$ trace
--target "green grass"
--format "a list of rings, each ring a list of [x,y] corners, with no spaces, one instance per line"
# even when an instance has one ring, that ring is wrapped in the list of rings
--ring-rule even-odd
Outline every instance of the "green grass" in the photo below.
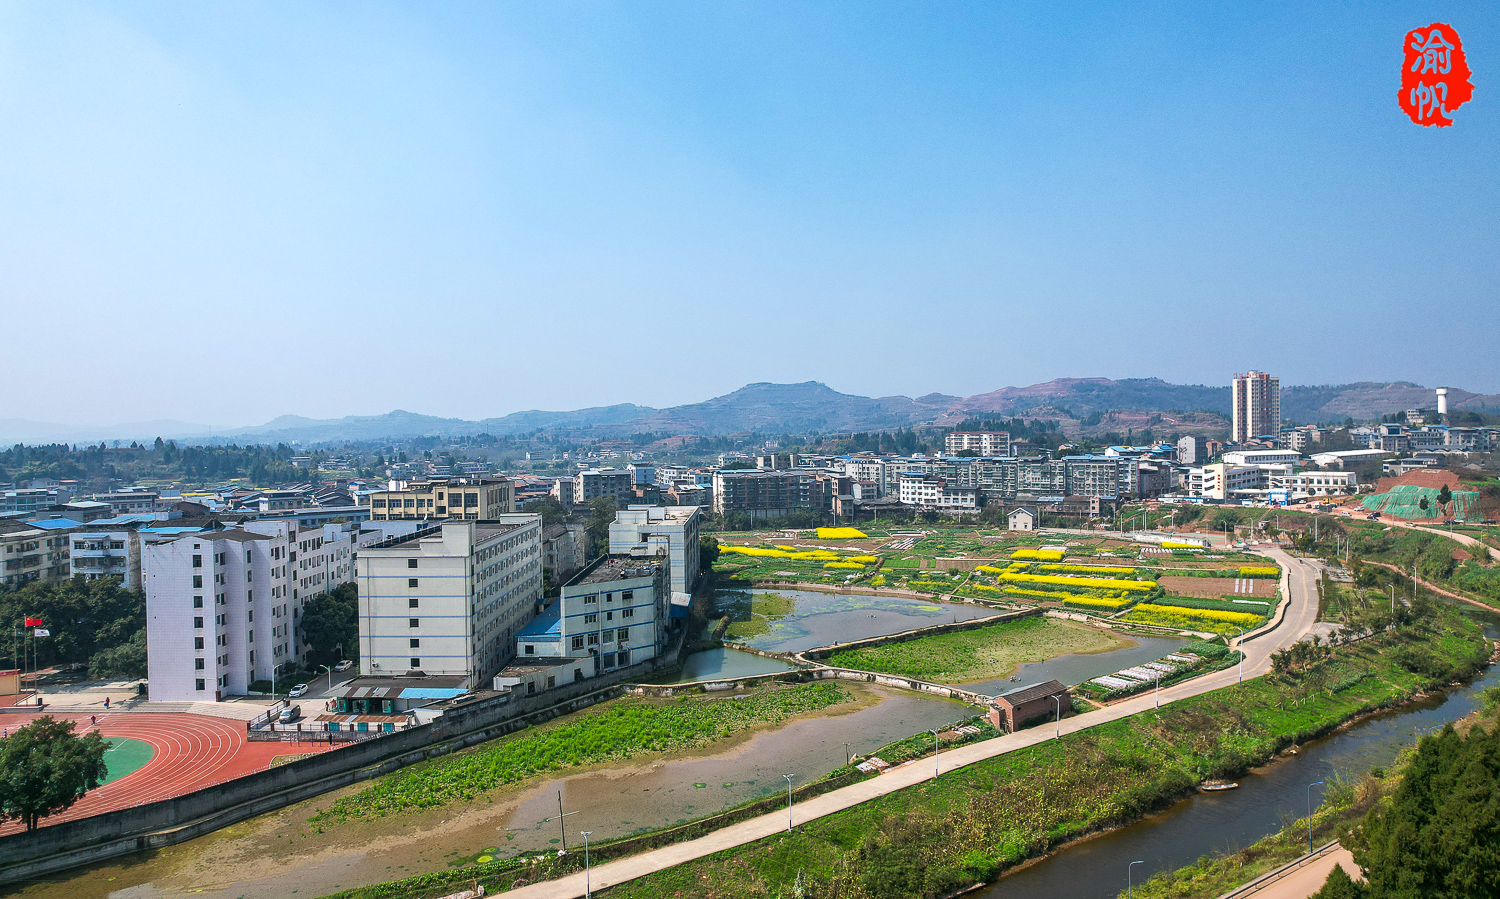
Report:
[[[118,780],[142,768],[154,757],[155,749],[151,744],[138,740],[127,738],[114,737],[106,739],[110,745],[105,754],[107,775],[100,785]]]
[[[741,697],[693,695],[667,700],[625,698],[552,724],[492,741],[463,752],[415,765],[378,779],[360,792],[340,799],[310,820],[320,823],[376,817],[470,801],[494,789],[537,775],[580,765],[626,759],[639,754],[678,751],[708,745],[747,730],[846,702],[853,697],[834,683],[817,683],[755,692]]]
[[[1040,661],[1062,654],[1108,650],[1118,645],[1117,639],[1100,631],[1075,623],[1035,617],[975,629],[922,637],[915,640],[835,653],[826,661],[835,666],[886,673],[939,683],[962,684],[1008,676],[1021,664]]]
[[[1201,598],[1167,595],[1150,600],[1153,604],[1179,607],[1183,608],[1252,613],[1262,615],[1267,615],[1273,604],[1272,600],[1258,600],[1248,603],[1239,603],[1226,600],[1217,600]]]

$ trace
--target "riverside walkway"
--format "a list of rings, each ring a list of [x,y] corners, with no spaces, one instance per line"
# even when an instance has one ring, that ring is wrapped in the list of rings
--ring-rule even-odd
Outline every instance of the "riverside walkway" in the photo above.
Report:
[[[789,821],[784,810],[734,824],[699,838],[593,866],[590,876],[591,889],[600,890],[722,851],[736,848],[785,831]],[[1280,549],[1264,547],[1259,550],[1281,566],[1289,600],[1277,625],[1246,637],[1244,675],[1253,678],[1270,670],[1270,655],[1297,642],[1310,631],[1318,615],[1316,584],[1321,570],[1316,560],[1295,559]],[[794,805],[792,816],[794,823],[804,823],[933,779],[934,765],[918,761]],[[938,773],[953,770],[1053,739],[1055,727],[1038,727],[942,752],[938,759]],[[1073,733],[1153,709],[1157,701],[1150,692],[1072,717],[1059,725],[1062,733]],[[1160,690],[1160,703],[1167,704],[1237,684],[1240,675],[1237,665]],[[506,892],[513,899],[571,899],[585,896],[585,874],[581,872]]]

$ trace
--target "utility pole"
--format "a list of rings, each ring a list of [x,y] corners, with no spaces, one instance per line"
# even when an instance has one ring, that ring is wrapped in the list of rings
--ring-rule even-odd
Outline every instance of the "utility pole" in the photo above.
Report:
[[[559,814],[555,819],[559,821],[562,840],[562,849],[565,854],[567,848],[566,841],[565,817],[579,813],[577,812],[564,812],[562,799],[560,790],[557,790],[557,797]],[[544,819],[543,823],[549,822],[553,818]]]

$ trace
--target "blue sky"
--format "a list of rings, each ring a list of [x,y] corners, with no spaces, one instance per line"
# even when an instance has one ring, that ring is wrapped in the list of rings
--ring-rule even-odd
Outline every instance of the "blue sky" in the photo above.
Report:
[[[280,3],[0,4],[0,322],[0,374],[10,386],[0,416],[85,424],[168,417],[219,425],[252,424],[286,412],[321,417],[395,409],[476,418],[524,409],[694,402],[753,381],[819,380],[860,395],[973,393],[1067,376],[1160,377],[1174,382],[1225,383],[1235,370],[1270,369],[1288,384],[1400,379],[1500,392],[1500,192],[1494,72],[1500,71],[1500,8],[1493,4],[1077,4],[1061,19],[1044,3]],[[1463,37],[1477,90],[1449,130],[1414,127],[1396,107],[1403,33],[1440,19]]]

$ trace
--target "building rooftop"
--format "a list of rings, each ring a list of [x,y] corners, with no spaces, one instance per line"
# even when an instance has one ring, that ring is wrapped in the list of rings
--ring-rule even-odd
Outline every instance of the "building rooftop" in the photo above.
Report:
[[[338,696],[348,699],[400,699],[437,700],[452,699],[467,692],[462,685],[466,679],[463,675],[422,675],[418,676],[358,676],[343,684]]]
[[[419,544],[421,540],[440,535],[444,525],[473,525],[475,542],[479,543],[497,536],[521,528],[521,524],[486,520],[470,521],[438,520],[429,527],[416,530],[409,534],[396,536],[372,545],[369,549],[386,549]]]
[[[1056,695],[1060,693],[1067,693],[1068,687],[1056,679],[1020,688],[999,694],[996,699],[1003,700],[1013,706],[1038,699]]]
[[[560,601],[554,601],[529,622],[516,634],[516,638],[528,638],[535,639],[551,637],[555,638],[561,635]]]
[[[562,666],[586,661],[588,657],[580,657],[522,656],[517,661],[501,670],[496,676],[498,679],[519,678],[527,675],[549,670]]]
[[[567,586],[576,586],[637,578],[652,577],[655,573],[659,563],[630,556],[604,556],[570,580]]]

